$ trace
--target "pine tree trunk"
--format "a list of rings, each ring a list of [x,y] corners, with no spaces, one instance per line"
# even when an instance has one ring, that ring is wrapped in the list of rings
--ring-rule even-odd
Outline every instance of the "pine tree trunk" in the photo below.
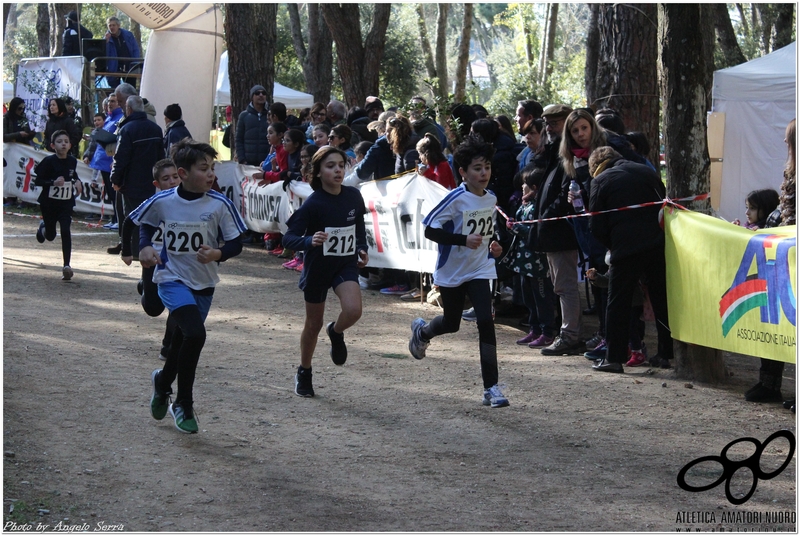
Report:
[[[559,3],[554,3],[550,5],[549,21],[547,25],[546,54],[542,67],[543,76],[542,77],[542,84],[545,88],[548,86],[553,67],[555,43],[559,8]]]
[[[719,68],[731,67],[746,62],[745,58],[738,43],[732,23],[730,18],[728,9],[726,4],[722,3],[712,5],[714,12],[714,24],[717,38],[725,59],[725,65],[720,65]]]
[[[3,30],[4,42],[8,37],[8,22],[13,13],[14,26],[14,30],[16,30],[16,3],[3,3],[3,15],[4,19],[3,24]]]
[[[657,6],[653,4],[602,4],[599,8],[598,26],[600,47],[596,78],[596,108],[609,107],[617,110],[622,116],[627,131],[641,131],[647,138],[651,146],[649,160],[657,166],[659,161],[658,149],[659,131],[659,101],[657,63],[658,46],[657,35]]]
[[[586,47],[585,74],[584,78],[585,82],[587,106],[593,107],[595,102],[598,97],[596,86],[596,80],[599,56],[599,37],[600,37],[598,24],[599,12],[599,4],[589,4],[590,12],[591,13],[586,37]]]
[[[438,79],[438,96],[443,99],[449,94],[449,87],[447,63],[446,36],[446,32],[449,9],[449,4],[438,3],[436,51],[436,71]]]
[[[542,83],[544,75],[544,67],[546,59],[547,42],[547,38],[549,34],[548,29],[549,19],[550,19],[549,15],[551,7],[551,4],[545,4],[545,9],[544,26],[542,34],[542,41],[539,53],[539,59],[537,75],[537,82]]]
[[[773,46],[775,50],[782,48],[788,45],[792,42],[792,36],[793,22],[795,6],[791,3],[776,4],[776,16],[774,24],[775,34]]]
[[[131,18],[129,29],[133,35],[138,45],[140,51],[143,51],[142,44],[141,29],[141,25],[137,22]],[[141,55],[144,56],[144,53]]]
[[[663,135],[667,165],[668,196],[675,198],[709,191],[709,161],[706,134],[706,114],[710,105],[713,68],[713,12],[711,6],[695,4],[658,4],[659,20],[659,41],[661,45],[658,61],[663,99]],[[727,374],[721,351],[675,341],[675,366],[678,377],[705,382],[717,383],[726,380]]]
[[[523,34],[525,46],[525,56],[528,68],[528,70],[532,71],[535,61],[533,56],[532,39],[532,34],[529,22],[526,17],[523,17],[523,23],[522,21],[523,29]]]
[[[358,4],[321,4],[324,19],[336,45],[338,71],[341,79],[345,102],[348,107],[363,106],[367,96],[379,96],[379,69],[385,45],[385,37],[390,16],[391,4],[375,4],[371,26],[365,42],[361,42],[360,15]]]
[[[275,69],[274,62],[277,36],[276,21],[278,4],[227,3],[225,7],[224,27],[228,53],[228,71],[230,83],[230,94],[233,122],[232,121],[231,149],[235,153],[235,130],[239,114],[246,109],[250,102],[249,89],[256,84],[262,85],[267,91],[267,106],[273,102],[274,74]]]
[[[292,37],[295,52],[302,67],[306,85],[306,91],[314,96],[314,102],[327,102],[330,98],[332,83],[332,68],[333,64],[332,47],[332,38],[322,15],[318,4],[307,4],[308,14],[308,45],[306,49],[302,33],[302,26],[298,3],[287,4],[289,13]]]
[[[774,17],[774,11],[770,4],[762,4],[752,3],[752,10],[757,12],[760,23],[760,27],[759,42],[761,55],[769,54],[772,50],[771,35]]]
[[[38,42],[38,57],[48,57],[50,53],[50,29],[49,6],[45,3],[39,3],[37,6],[37,18],[36,27]]]
[[[738,11],[744,35],[744,36],[749,37],[750,33],[749,25],[747,21],[746,14],[743,4],[737,2],[735,5]]]
[[[464,5],[463,25],[460,45],[459,48],[456,72],[456,82],[454,94],[455,102],[465,102],[466,98],[466,73],[469,62],[469,56],[471,37],[473,14],[474,4],[468,3]]]
[[[424,4],[419,3],[416,5],[417,21],[417,25],[427,74],[429,79],[437,78],[435,63],[429,39],[424,13]]]
[[[50,18],[50,56],[54,57],[63,55],[63,44],[62,37],[65,27],[65,18],[68,13],[75,9],[75,4],[49,4],[50,8],[49,12]]]

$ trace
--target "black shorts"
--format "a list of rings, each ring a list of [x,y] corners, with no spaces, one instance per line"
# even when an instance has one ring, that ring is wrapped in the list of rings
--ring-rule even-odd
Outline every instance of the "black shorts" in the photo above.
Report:
[[[335,272],[329,273],[315,271],[312,273],[304,273],[300,283],[300,287],[304,292],[304,298],[306,302],[316,304],[326,302],[327,293],[330,288],[335,289],[340,284],[347,281],[351,281],[358,282],[358,268],[356,264],[352,263]]]

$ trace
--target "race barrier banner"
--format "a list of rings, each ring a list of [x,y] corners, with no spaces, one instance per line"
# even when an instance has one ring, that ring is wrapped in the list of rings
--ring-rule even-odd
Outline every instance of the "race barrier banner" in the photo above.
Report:
[[[367,211],[365,221],[370,267],[389,268],[433,273],[437,255],[437,245],[425,238],[421,223],[424,218],[447,193],[445,188],[415,173],[390,180],[361,182],[351,176],[344,180],[346,184],[359,188],[363,197]],[[242,197],[241,213],[248,227],[258,232],[286,232],[288,219],[291,215],[313,191],[308,183],[292,182],[285,192],[281,182],[261,186],[253,179],[251,171],[241,183]],[[217,172],[220,185],[224,182]]]
[[[667,279],[669,320],[673,338],[686,342],[727,351],[791,363],[796,362],[796,226],[783,227],[753,231],[698,213],[667,207],[665,211]]]
[[[42,189],[34,184],[35,175],[34,168],[42,159],[53,154],[49,152],[36,150],[30,146],[18,143],[4,143],[3,148],[4,171],[3,192],[3,197],[16,197],[22,201],[35,204]],[[84,213],[107,214],[113,214],[114,208],[103,188],[101,179],[99,184],[94,184],[91,179],[94,171],[78,159],[76,172],[83,185],[83,192],[76,199],[75,211]]]

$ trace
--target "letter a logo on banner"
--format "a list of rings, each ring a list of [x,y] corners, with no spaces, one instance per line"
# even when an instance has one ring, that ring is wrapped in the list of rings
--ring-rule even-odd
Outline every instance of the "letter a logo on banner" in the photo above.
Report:
[[[779,325],[781,310],[792,325],[796,326],[796,300],[791,284],[788,252],[796,245],[796,238],[765,234],[756,234],[749,240],[738,269],[731,286],[723,295],[719,304],[719,311],[722,321],[722,333],[725,338],[738,321],[751,310],[760,308],[760,323]],[[750,276],[749,272],[754,262],[757,271]]]

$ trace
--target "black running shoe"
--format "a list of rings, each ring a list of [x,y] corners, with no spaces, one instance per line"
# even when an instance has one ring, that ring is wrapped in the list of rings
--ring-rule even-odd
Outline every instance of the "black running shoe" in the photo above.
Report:
[[[304,397],[314,397],[314,392],[312,384],[312,372],[311,368],[305,369],[300,365],[295,376],[295,394]]]
[[[36,232],[36,239],[40,244],[45,242],[45,238],[44,234],[45,224],[43,220],[40,223],[38,228]]]
[[[327,327],[327,333],[331,342],[330,356],[334,364],[341,366],[347,361],[347,348],[344,339],[343,333],[339,334],[334,331],[334,326],[335,322],[330,322]]]

